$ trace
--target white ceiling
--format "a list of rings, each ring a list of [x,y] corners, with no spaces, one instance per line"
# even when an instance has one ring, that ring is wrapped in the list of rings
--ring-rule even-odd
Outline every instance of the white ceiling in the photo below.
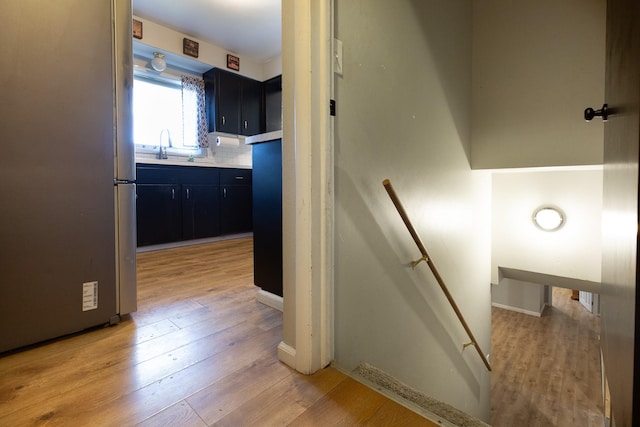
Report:
[[[198,39],[215,44],[233,53],[248,56],[260,62],[265,62],[281,53],[281,0],[132,0],[134,15],[157,23]]]

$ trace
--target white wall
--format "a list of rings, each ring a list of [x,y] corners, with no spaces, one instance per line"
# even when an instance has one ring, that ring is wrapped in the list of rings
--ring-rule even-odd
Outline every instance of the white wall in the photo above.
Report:
[[[410,261],[421,256],[382,186],[382,179],[390,179],[484,352],[490,353],[490,176],[485,172],[471,172],[468,157],[470,124],[471,66],[471,2],[464,0],[336,0],[336,32],[344,44],[344,76],[336,78],[335,159],[335,364],[349,371],[362,362],[370,363],[410,386],[488,422],[489,416],[490,375],[473,347],[461,350],[468,338],[425,263],[412,271]]]
[[[599,282],[601,278],[601,229],[602,207],[602,168],[593,168],[589,170],[577,170],[555,171],[551,170],[498,173],[493,173],[492,216],[492,264],[491,271],[492,283],[498,283],[498,266],[507,267],[541,273]],[[533,210],[546,203],[562,208],[566,215],[565,226],[554,232],[545,232],[536,227],[532,220]]]
[[[605,30],[606,0],[541,0],[537,1],[489,0],[475,0],[473,23],[473,91],[472,168],[496,168],[601,164],[603,160],[603,125],[599,119],[587,124],[582,117],[585,107],[599,108],[604,102]]]
[[[240,57],[240,74],[261,81],[274,77],[282,73],[281,56],[277,57],[265,63],[262,63],[244,55],[239,55],[228,51],[221,47],[214,44],[202,41],[194,37],[179,32],[146,19],[135,16],[133,17],[143,23],[143,39],[134,39],[134,54],[141,54],[151,59],[153,52],[157,50],[167,55],[167,61],[169,65],[174,65],[201,73],[213,67],[218,67],[233,72],[227,69],[227,52]],[[199,42],[199,55],[197,59],[182,54],[183,37]]]

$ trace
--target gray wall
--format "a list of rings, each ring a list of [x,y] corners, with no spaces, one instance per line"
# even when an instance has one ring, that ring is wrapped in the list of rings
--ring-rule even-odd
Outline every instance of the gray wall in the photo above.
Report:
[[[337,116],[335,120],[335,364],[349,371],[363,362],[370,363],[412,387],[488,422],[489,418],[490,376],[473,347],[461,350],[468,337],[424,262],[414,271],[408,263],[420,255],[381,184],[383,179],[389,178],[484,352],[490,353],[490,175],[470,170],[471,2],[467,0],[336,0],[336,36],[344,42],[344,76],[336,78]]]
[[[603,151],[603,124],[598,120],[586,124],[583,118],[583,111],[588,105],[598,109],[604,101],[605,37],[606,0],[542,0],[534,1],[492,0],[475,0],[473,4],[473,143],[472,166],[476,168],[496,168],[602,164]]]
[[[550,291],[550,287],[537,283],[508,279],[502,279],[499,284],[492,285],[492,305],[510,310],[540,317],[546,305],[551,305]]]

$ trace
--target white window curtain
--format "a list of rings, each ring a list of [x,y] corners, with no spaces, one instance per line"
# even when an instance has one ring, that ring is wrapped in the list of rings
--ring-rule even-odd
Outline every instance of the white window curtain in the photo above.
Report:
[[[207,148],[209,145],[207,136],[208,132],[205,104],[205,95],[204,80],[193,76],[181,75],[182,93],[183,115],[183,123],[184,141],[195,141],[197,146],[201,148]]]

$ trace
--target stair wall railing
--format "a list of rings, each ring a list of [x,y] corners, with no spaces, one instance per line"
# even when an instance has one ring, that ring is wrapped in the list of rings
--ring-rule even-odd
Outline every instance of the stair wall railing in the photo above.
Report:
[[[420,259],[412,261],[412,267],[415,268],[420,262],[425,261],[428,265],[431,271],[446,297],[466,332],[471,341],[463,344],[463,349],[471,345],[475,347],[488,371],[491,371],[491,367],[487,359],[476,340],[461,312],[457,304],[448,289],[444,281],[436,268],[419,236],[414,228],[389,179],[384,179],[383,185],[396,208],[400,216],[407,228],[422,255]]]

